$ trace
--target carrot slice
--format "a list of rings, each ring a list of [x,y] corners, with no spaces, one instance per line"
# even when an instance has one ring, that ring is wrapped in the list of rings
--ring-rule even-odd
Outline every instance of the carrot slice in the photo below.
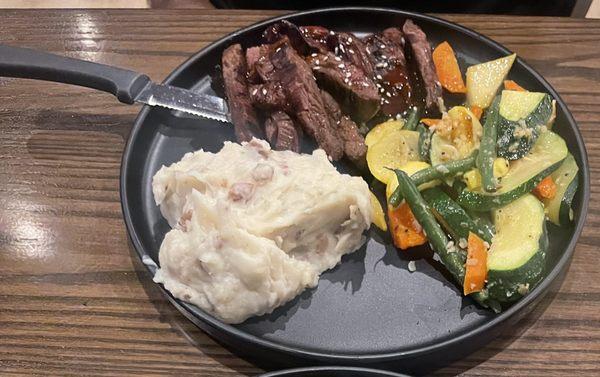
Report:
[[[464,83],[454,51],[448,42],[443,42],[435,48],[432,55],[437,74],[441,84],[444,88],[453,93],[466,93],[467,89]]]
[[[512,80],[505,80],[504,83],[504,87],[506,90],[521,91],[528,91],[522,87],[514,81]]]
[[[470,111],[476,116],[478,120],[480,120],[483,112],[483,110],[481,107],[474,105],[473,104],[470,108]]]
[[[551,199],[555,197],[557,191],[557,187],[553,180],[551,176],[547,176],[537,185],[533,191],[533,194],[537,196],[539,200],[546,199]]]
[[[466,269],[463,287],[464,294],[467,295],[472,293],[481,291],[484,287],[487,276],[487,250],[483,240],[473,233],[469,231],[467,250],[467,257],[465,269]]]
[[[405,250],[411,247],[425,244],[427,240],[422,228],[414,216],[410,208],[406,202],[404,202],[396,208],[388,206],[389,227],[395,247]]]
[[[420,121],[429,127],[433,126],[437,124],[442,120],[440,119],[427,118],[423,118]]]

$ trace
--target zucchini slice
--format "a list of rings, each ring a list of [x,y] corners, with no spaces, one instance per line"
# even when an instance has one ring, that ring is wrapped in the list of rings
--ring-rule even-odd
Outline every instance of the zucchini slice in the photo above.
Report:
[[[488,268],[488,282],[486,286],[491,298],[501,302],[507,302],[514,301],[525,295],[535,287],[542,280],[545,267],[545,258],[548,241],[545,226],[545,218],[544,209],[541,202],[530,193],[507,205],[494,211],[494,220],[496,231],[489,250],[487,262]]]
[[[492,242],[493,233],[489,232],[489,229],[482,227],[475,223],[473,219],[467,214],[465,210],[461,207],[444,192],[440,189],[435,187],[423,191],[422,196],[429,204],[435,217],[456,242],[459,244],[461,239],[466,242],[468,238],[469,232],[473,232],[487,242]]]
[[[572,220],[572,214],[571,203],[574,195],[578,187],[578,166],[573,156],[570,153],[557,170],[552,173],[551,176],[557,187],[556,196],[551,199],[544,199],[545,210],[548,217],[551,222],[558,226],[570,223]]]
[[[490,105],[498,90],[513,64],[517,54],[513,54],[505,57],[471,66],[467,70],[466,75],[467,97],[467,103],[471,106],[475,105],[485,109]]]
[[[409,161],[419,160],[420,156],[418,151],[419,133],[416,131],[411,131],[399,129],[394,129],[382,135],[381,139],[368,147],[366,157],[368,167],[373,176],[382,183],[387,184],[395,175],[391,169],[399,169]]]
[[[367,134],[365,138],[365,145],[368,147],[374,144],[380,140],[388,134],[401,130],[404,126],[405,122],[401,119],[395,120],[391,119],[384,122],[378,124],[371,129]]]
[[[403,171],[410,176],[414,175],[417,172],[428,168],[431,166],[427,163],[422,161],[409,161],[398,169]],[[390,198],[398,187],[398,181],[395,173],[386,186],[386,198],[389,204]],[[437,186],[441,183],[439,180],[432,180],[432,181],[419,185],[418,187],[420,191],[429,188]]]
[[[497,127],[497,151],[498,155],[509,160],[515,160],[520,158],[527,154],[537,139],[543,127],[548,125],[551,119],[553,112],[553,102],[550,95],[543,93],[503,90],[499,108],[499,121]]]
[[[500,181],[500,187],[495,193],[487,193],[480,190],[472,191],[465,189],[458,194],[457,202],[462,206],[473,211],[485,211],[501,207],[513,201],[534,189],[541,180],[556,170],[567,156],[568,150],[564,140],[556,134],[550,131],[546,131],[541,134],[528,155],[512,163],[508,172]]]

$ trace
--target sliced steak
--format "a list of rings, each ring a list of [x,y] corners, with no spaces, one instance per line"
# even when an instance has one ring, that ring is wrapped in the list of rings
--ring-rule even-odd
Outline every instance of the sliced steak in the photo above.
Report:
[[[347,158],[353,162],[359,167],[363,168],[366,164],[366,156],[367,148],[365,144],[364,138],[360,133],[356,124],[348,116],[342,116],[338,125],[337,128],[338,133],[342,139],[344,144],[344,152]]]
[[[425,102],[428,109],[435,108],[438,104],[438,100],[442,95],[442,89],[435,68],[432,57],[432,50],[425,34],[413,21],[409,19],[405,21],[402,31],[408,40],[426,92]]]
[[[262,37],[265,43],[271,44],[275,43],[284,37],[288,38],[291,45],[299,54],[304,55],[320,51],[326,51],[326,46],[325,41],[318,38],[313,38],[310,32],[315,31],[317,27],[311,27],[302,29],[290,22],[285,20],[282,20],[268,27],[263,33]]]
[[[309,39],[309,43],[313,46],[319,51],[323,52],[328,50],[328,37],[331,32],[326,28],[322,26],[300,26],[299,28],[302,34],[305,39]]]
[[[255,68],[256,64],[260,58],[263,54],[261,49],[265,49],[261,46],[255,46],[247,49],[246,51],[247,73],[248,82],[252,84],[257,84],[260,82],[260,78]]]
[[[270,56],[274,50],[284,44],[289,43],[287,36],[284,36],[273,44],[263,44],[259,46],[250,47],[246,52],[246,56],[248,64],[248,78],[250,83],[254,84],[258,84],[271,81],[270,76],[274,68],[270,62]]]
[[[340,107],[336,100],[325,90],[321,90],[321,96],[326,110],[332,124],[336,124],[340,120],[343,115]]]
[[[369,57],[366,47],[366,45],[362,40],[351,33],[341,32],[336,33],[330,33],[327,37],[327,43],[330,51],[334,52],[335,55],[340,57],[345,61],[351,63],[362,70],[366,75],[368,77],[374,77],[374,67]]]
[[[294,121],[284,112],[278,111],[270,114],[265,123],[265,128],[268,140],[276,150],[291,150],[295,152],[300,152],[300,135],[299,130],[294,123]]]
[[[274,68],[267,76],[269,79],[280,83],[285,92],[286,97],[294,115],[305,131],[316,140],[318,144],[332,159],[337,160],[343,156],[343,147],[330,122],[321,97],[319,89],[309,66],[287,43],[274,50],[270,58],[270,62]]]
[[[259,124],[256,112],[252,105],[249,95],[247,79],[246,80],[247,67],[245,57],[241,47],[238,43],[229,47],[223,52],[222,59],[223,81],[229,109],[234,127],[236,137],[238,142],[249,141],[254,137],[260,138],[264,135]]]
[[[316,78],[321,86],[330,93],[339,102],[344,113],[349,114],[354,121],[359,122],[365,122],[372,118],[379,110],[380,97],[375,84],[362,70],[351,63],[343,61],[332,53],[314,54],[306,59],[312,68]]]
[[[324,105],[330,118],[330,122],[335,125],[338,134],[343,141],[344,153],[348,159],[354,162],[357,166],[362,167],[365,165],[366,161],[365,159],[367,150],[363,136],[361,135],[357,126],[350,118],[342,114],[342,112],[338,104],[330,94],[322,90],[321,93]]]
[[[289,110],[289,106],[284,89],[279,82],[273,81],[262,84],[252,85],[249,90],[251,103],[259,109],[268,110],[281,110],[285,111]]]
[[[379,85],[379,89],[381,96],[381,110],[385,115],[392,116],[403,112],[409,108],[413,103],[412,96],[413,91],[410,82],[406,58],[404,52],[405,41],[401,30],[397,28],[389,28],[378,34],[374,34],[368,37],[365,41],[369,52],[369,57],[375,69],[375,79]]]

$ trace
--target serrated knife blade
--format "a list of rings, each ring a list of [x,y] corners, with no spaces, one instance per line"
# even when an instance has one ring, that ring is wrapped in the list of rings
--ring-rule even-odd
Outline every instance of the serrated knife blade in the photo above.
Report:
[[[149,82],[139,93],[135,98],[135,102],[146,104],[152,106],[159,106],[222,122],[230,122],[229,116],[229,112],[226,101],[221,98],[214,96],[196,93],[192,91],[168,85]]]

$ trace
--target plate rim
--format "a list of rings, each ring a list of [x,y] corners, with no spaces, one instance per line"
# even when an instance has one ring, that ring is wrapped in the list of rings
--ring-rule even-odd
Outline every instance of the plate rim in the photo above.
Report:
[[[408,375],[387,370],[360,367],[342,366],[317,366],[315,367],[305,367],[286,369],[268,372],[258,375],[258,377],[278,377],[295,376],[295,373],[314,372],[355,372],[370,373],[369,376],[394,377],[409,377]]]
[[[588,154],[579,127],[567,106],[555,89],[536,71],[517,55],[517,61],[553,95],[564,114],[569,125],[573,128],[576,142],[581,151],[582,207],[570,240],[555,266],[544,278],[532,293],[526,296],[488,322],[443,341],[399,351],[374,353],[340,353],[311,350],[297,346],[286,345],[250,334],[232,325],[222,322],[201,309],[173,297],[161,284],[157,284],[173,305],[193,323],[210,333],[204,326],[208,326],[214,331],[222,332],[238,341],[258,345],[272,351],[281,352],[293,357],[331,362],[346,362],[357,361],[373,363],[409,359],[436,352],[489,332],[504,323],[510,320],[533,304],[532,309],[569,265],[587,217],[590,193],[589,167]],[[289,13],[260,21],[226,35],[194,53],[170,73],[164,80],[163,84],[169,84],[198,59],[219,45],[252,29],[266,26],[278,21],[295,17],[327,13],[348,12],[389,13],[405,17],[431,22],[468,35],[506,54],[513,52],[501,44],[467,27],[427,14],[380,7],[329,7]],[[129,239],[141,260],[149,256],[142,244],[135,230],[127,197],[127,176],[134,140],[139,132],[142,124],[150,111],[150,106],[144,105],[135,120],[130,132],[122,155],[119,191],[122,211]],[[153,276],[155,268],[143,263]]]

